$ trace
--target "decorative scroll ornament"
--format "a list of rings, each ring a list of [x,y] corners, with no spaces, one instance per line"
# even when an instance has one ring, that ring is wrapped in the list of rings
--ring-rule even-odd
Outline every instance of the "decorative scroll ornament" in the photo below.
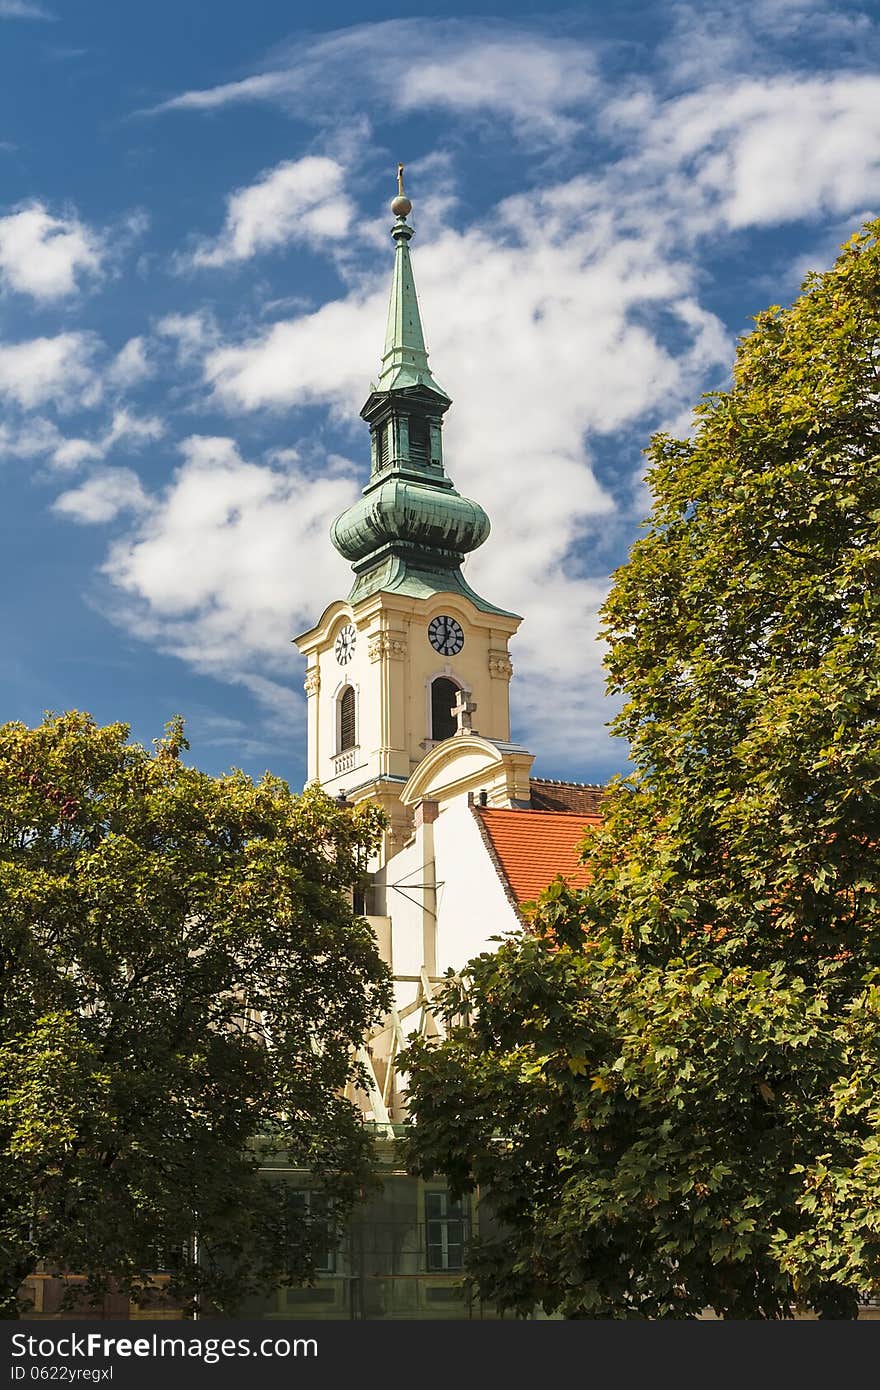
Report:
[[[320,688],[320,671],[317,666],[308,670],[304,682],[304,688],[308,698],[318,695]]]

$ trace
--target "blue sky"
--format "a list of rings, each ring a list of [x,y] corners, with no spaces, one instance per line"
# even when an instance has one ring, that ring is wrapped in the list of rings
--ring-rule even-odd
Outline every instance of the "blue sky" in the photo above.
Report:
[[[38,722],[44,709],[85,708],[101,721],[125,719],[146,743],[175,711],[186,716],[194,761],[208,770],[270,768],[299,786],[305,773],[302,665],[289,641],[350,585],[347,569],[328,543],[328,524],[367,480],[367,433],[357,413],[379,364],[393,248],[387,207],[400,158],[414,205],[413,257],[433,369],[455,401],[447,422],[446,463],[457,487],[487,507],[494,532],[468,563],[468,578],[488,599],[525,615],[512,649],[514,735],[534,750],[541,773],[597,781],[623,765],[626,751],[608,739],[596,611],[647,510],[640,453],[654,428],[686,432],[699,393],[726,384],[736,338],[767,303],[790,301],[807,269],[830,265],[839,243],[880,207],[880,52],[874,7],[787,0],[711,4],[443,5],[424,15],[395,5],[248,3],[0,0],[0,446],[4,623],[0,671],[2,718]]]

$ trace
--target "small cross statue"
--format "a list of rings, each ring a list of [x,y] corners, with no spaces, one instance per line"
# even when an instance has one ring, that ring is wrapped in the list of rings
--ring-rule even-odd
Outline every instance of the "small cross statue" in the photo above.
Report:
[[[459,689],[456,696],[456,702],[451,708],[451,712],[457,721],[458,727],[456,731],[457,735],[473,732],[472,725],[472,716],[476,711],[477,705],[468,698],[468,692]]]

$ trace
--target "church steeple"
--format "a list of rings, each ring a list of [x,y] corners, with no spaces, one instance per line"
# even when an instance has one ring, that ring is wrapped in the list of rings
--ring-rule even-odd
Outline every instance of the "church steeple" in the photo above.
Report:
[[[382,806],[389,818],[380,858],[383,863],[409,840],[413,810],[403,793],[428,751],[478,741],[486,756],[508,758],[510,733],[509,684],[512,668],[507,644],[521,622],[517,615],[488,603],[468,585],[461,570],[465,557],[488,538],[489,520],[481,505],[458,494],[444,468],[441,426],[452,401],[431,373],[410,258],[411,210],[399,167],[397,196],[392,203],[395,255],[386,338],[380,371],[361,413],[371,432],[371,471],[362,495],[332,524],[332,541],[354,570],[354,583],[347,597],[330,603],[318,623],[295,640],[307,663],[309,779],[356,802],[370,799]],[[508,760],[504,765],[510,798],[525,796]],[[477,710],[479,736],[468,723]],[[453,706],[462,736],[456,735]]]
[[[361,498],[335,521],[330,533],[334,546],[352,565],[356,578],[348,601],[353,604],[375,592],[396,592],[422,598],[433,593],[458,591],[484,612],[505,613],[479,597],[464,580],[460,567],[465,556],[486,541],[491,525],[481,505],[459,495],[444,470],[442,447],[442,420],[452,402],[430,371],[408,243],[415,232],[406,220],[413,206],[403,189],[403,165],[398,168],[398,193],[390,207],[396,219],[391,230],[396,246],[384,352],[379,375],[361,412],[371,434],[371,475]]]
[[[396,219],[390,233],[397,243],[384,349],[380,374],[374,390],[389,391],[418,386],[426,387],[448,402],[449,398],[430,373],[408,243],[415,233],[405,220],[413,206],[403,189],[403,164],[398,166],[398,195],[390,205]]]

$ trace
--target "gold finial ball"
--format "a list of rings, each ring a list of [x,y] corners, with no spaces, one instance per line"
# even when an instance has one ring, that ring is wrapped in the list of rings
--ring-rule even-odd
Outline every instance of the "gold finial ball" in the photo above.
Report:
[[[397,217],[401,217],[405,218],[412,211],[412,204],[410,199],[404,194],[400,194],[393,199],[390,206],[393,214]]]

